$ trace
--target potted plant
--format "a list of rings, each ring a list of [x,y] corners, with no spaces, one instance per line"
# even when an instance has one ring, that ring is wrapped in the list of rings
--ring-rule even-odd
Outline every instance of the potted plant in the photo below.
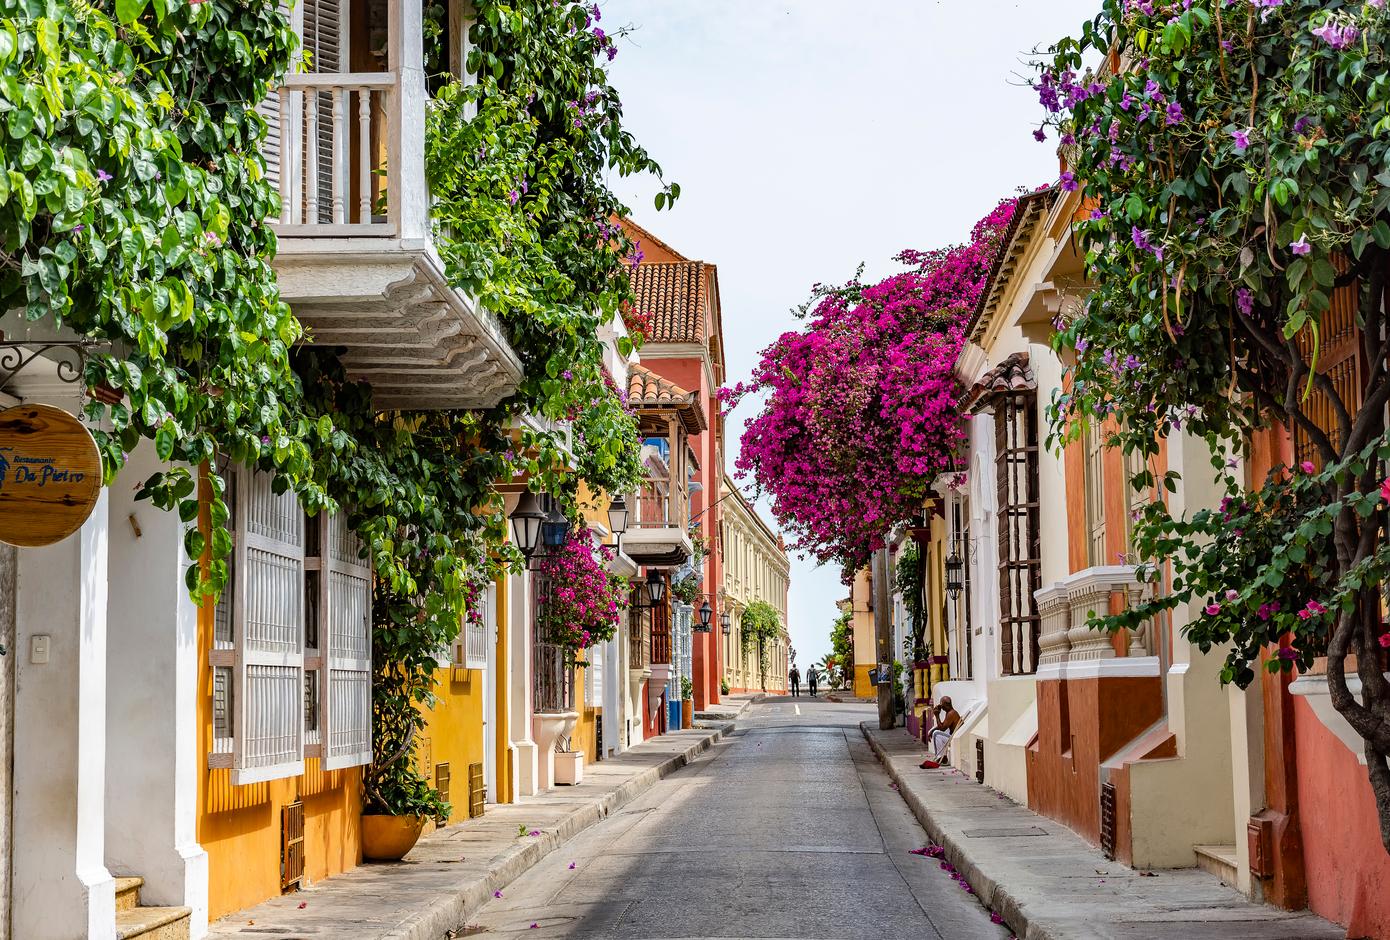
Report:
[[[363,783],[364,801],[362,816],[362,850],[365,858],[376,861],[399,861],[415,846],[427,821],[432,819],[440,826],[446,825],[453,808],[418,770],[413,759],[414,737],[412,733],[405,746],[380,764],[375,763],[369,767]]]
[[[693,728],[693,683],[689,677],[683,676],[681,680],[681,726],[685,729]]]

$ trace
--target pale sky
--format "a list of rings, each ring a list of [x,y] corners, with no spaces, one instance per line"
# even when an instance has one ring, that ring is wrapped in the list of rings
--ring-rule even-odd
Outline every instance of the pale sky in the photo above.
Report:
[[[1015,189],[1050,182],[1058,175],[1054,143],[1038,144],[1030,134],[1042,117],[1035,94],[1023,85],[1031,50],[1072,33],[1100,8],[1097,0],[600,0],[603,28],[636,27],[621,43],[611,76],[624,101],[626,124],[683,190],[674,210],[655,212],[652,180],[612,180],[639,222],[688,257],[718,264],[729,382],[747,379],[760,354],[780,333],[800,326],[789,310],[806,299],[814,282],[844,282],[864,260],[868,277],[893,273],[892,256],[904,248],[931,249],[964,240],[974,222]],[[789,628],[801,668],[827,654],[836,600],[847,595],[838,572],[792,556]],[[730,470],[745,422],[757,412],[746,403],[728,421]]]

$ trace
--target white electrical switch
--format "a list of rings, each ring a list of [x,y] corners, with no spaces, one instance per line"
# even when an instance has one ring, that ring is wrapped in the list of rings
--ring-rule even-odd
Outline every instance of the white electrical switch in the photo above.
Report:
[[[48,664],[50,655],[50,635],[33,635],[31,639],[30,664]]]

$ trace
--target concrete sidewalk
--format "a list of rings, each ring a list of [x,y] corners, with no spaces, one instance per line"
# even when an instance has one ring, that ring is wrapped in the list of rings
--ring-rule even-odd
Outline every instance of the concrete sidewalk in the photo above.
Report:
[[[267,940],[306,940],[310,938],[352,938],[356,940],[431,940],[464,935],[467,917],[519,876],[573,836],[604,818],[711,747],[730,728],[726,726],[674,732],[636,746],[620,756],[586,766],[583,782],[579,787],[560,787],[516,804],[489,806],[483,817],[451,826],[424,837],[402,863],[369,863],[297,893],[284,895],[217,921],[211,927],[209,937]]]
[[[1160,870],[1148,876],[1109,859],[1061,824],[1039,815],[950,768],[923,770],[918,767],[926,752],[905,730],[880,731],[867,721],[860,726],[903,797],[932,840],[944,847],[945,859],[961,873],[987,907],[1002,914],[1007,925],[1023,940],[1100,940],[1104,938],[1260,940],[1344,940],[1346,931],[1310,913],[1291,913],[1251,902],[1199,869]]]

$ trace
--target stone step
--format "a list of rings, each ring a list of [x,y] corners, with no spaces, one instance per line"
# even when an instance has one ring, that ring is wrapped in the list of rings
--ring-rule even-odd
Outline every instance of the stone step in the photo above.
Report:
[[[136,876],[119,876],[115,878],[116,906],[117,913],[133,909],[139,905],[139,895],[143,882],[143,878]]]
[[[143,940],[190,940],[191,907],[137,907],[130,910],[118,912],[116,916],[116,935],[119,940],[132,940],[136,938]]]
[[[1194,845],[1198,868],[1214,875],[1228,886],[1234,886],[1237,880],[1238,858],[1236,845]]]

